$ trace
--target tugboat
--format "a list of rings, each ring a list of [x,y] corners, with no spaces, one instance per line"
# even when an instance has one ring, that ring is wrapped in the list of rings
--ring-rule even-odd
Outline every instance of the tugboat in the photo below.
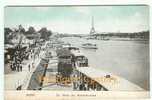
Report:
[[[84,45],[83,43],[81,47],[87,49],[98,49],[96,44],[86,43]]]

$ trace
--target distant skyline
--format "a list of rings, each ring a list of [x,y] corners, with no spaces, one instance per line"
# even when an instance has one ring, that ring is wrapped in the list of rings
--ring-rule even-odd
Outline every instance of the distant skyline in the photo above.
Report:
[[[4,21],[5,27],[16,28],[21,24],[26,30],[27,30],[29,26],[33,26],[36,30],[38,30],[43,27],[47,27],[47,29],[53,31],[53,32],[66,33],[74,33],[85,34],[89,34],[91,26],[91,21],[92,15],[94,18],[94,26],[96,31],[99,32],[136,32],[149,30],[149,7],[147,6],[55,6],[49,7],[5,7],[4,17],[5,19]]]

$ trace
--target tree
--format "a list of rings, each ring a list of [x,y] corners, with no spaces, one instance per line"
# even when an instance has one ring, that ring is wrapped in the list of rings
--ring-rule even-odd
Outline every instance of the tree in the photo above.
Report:
[[[4,36],[5,40],[4,40],[6,44],[8,42],[10,37],[9,35],[12,31],[13,32],[10,28],[4,28],[4,34],[5,32]]]
[[[14,32],[9,28],[4,28],[4,32],[6,36],[7,35],[12,32]]]
[[[27,29],[29,30],[25,33],[28,34],[35,34],[36,32],[34,28],[34,27],[31,26]]]
[[[48,28],[44,27],[40,29],[39,32],[41,34],[41,38],[44,39],[48,39],[50,35],[51,37],[52,33],[52,32],[47,30],[47,29]]]
[[[52,31],[49,30],[47,33],[48,37],[52,35]]]
[[[39,33],[43,34],[47,33],[47,29],[48,28],[44,27],[40,29],[39,32]]]
[[[23,33],[24,34],[25,33],[25,29],[21,26],[23,25],[19,25],[19,32]]]

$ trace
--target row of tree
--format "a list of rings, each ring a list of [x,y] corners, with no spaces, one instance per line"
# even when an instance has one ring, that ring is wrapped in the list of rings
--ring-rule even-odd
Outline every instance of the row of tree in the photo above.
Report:
[[[128,33],[113,33],[101,34],[103,33],[99,34],[93,34],[93,36],[99,36],[112,37],[126,38],[136,38],[149,39],[149,31],[144,31],[140,32]]]
[[[7,39],[12,39],[14,35],[12,35],[18,32],[19,32],[25,35],[26,36],[31,35],[35,35],[40,34],[40,38],[42,39],[46,39],[45,40],[49,38],[52,34],[52,31],[47,29],[46,27],[41,28],[39,31],[36,31],[34,27],[30,26],[27,31],[26,31],[24,27],[21,26],[23,25],[19,25],[19,28],[18,29],[14,29],[14,30],[8,27],[4,28],[4,34],[5,32],[4,38],[5,36],[5,41],[9,40]]]

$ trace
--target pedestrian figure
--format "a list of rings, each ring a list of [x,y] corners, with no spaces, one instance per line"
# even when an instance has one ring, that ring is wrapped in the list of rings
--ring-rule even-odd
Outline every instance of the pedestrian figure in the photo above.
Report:
[[[31,58],[30,59],[34,58],[33,57],[31,52]]]
[[[19,65],[17,63],[17,70],[19,73]]]
[[[13,65],[13,71],[17,70],[16,69],[16,66],[14,61],[12,65]]]
[[[36,55],[34,53],[34,60],[35,62]]]
[[[28,70],[30,71],[30,63],[28,66]]]
[[[32,68],[34,68],[34,63],[32,63]]]
[[[20,65],[20,70],[22,73],[22,65]]]
[[[11,62],[10,67],[13,72],[13,64]]]
[[[81,81],[79,88],[79,90],[84,90],[84,85]]]

